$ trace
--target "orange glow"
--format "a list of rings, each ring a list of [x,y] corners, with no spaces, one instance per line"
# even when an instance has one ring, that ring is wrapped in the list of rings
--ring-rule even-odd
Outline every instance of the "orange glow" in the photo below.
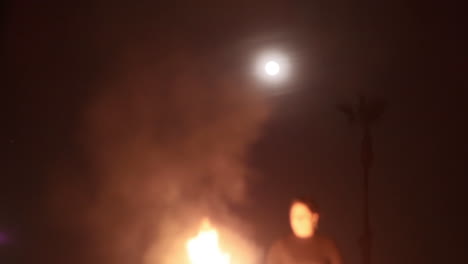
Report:
[[[205,219],[202,223],[200,230],[197,236],[194,237],[187,242],[187,250],[188,254],[191,264],[230,264],[230,258],[229,254],[222,252],[219,246],[218,237],[219,236],[217,230],[212,227],[209,220]]]
[[[304,204],[300,202],[296,202],[291,206],[290,213],[290,222],[292,230],[295,235],[300,238],[308,238],[313,236],[316,228],[319,217],[317,213],[311,212],[308,207]]]

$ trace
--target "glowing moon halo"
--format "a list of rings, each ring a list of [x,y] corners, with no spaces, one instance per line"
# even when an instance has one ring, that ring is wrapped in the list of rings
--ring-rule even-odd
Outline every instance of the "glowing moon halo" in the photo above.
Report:
[[[269,61],[265,64],[264,69],[266,74],[270,76],[274,76],[278,74],[280,71],[280,65],[275,61]]]

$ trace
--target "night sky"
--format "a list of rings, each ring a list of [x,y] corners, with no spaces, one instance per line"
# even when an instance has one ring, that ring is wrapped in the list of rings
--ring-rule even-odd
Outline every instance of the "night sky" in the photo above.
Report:
[[[347,264],[361,263],[358,241],[362,231],[362,190],[360,156],[361,130],[336,109],[338,104],[354,102],[358,93],[385,99],[388,105],[380,121],[373,127],[375,162],[370,175],[370,217],[374,240],[371,263],[462,263],[465,257],[465,178],[467,170],[466,77],[462,75],[468,69],[461,8],[444,2],[416,1],[346,1],[342,0],[278,1],[182,1],[168,5],[155,1],[8,1],[2,6],[3,70],[0,194],[0,263],[169,263],[176,260],[177,244],[193,231],[201,217],[210,216],[219,227],[231,231],[231,242],[258,260],[273,241],[289,232],[287,210],[291,197],[307,194],[315,198],[322,210],[320,230],[336,239]],[[251,72],[257,55],[268,49],[280,50],[291,59],[291,74],[284,82],[272,85],[260,80]]]

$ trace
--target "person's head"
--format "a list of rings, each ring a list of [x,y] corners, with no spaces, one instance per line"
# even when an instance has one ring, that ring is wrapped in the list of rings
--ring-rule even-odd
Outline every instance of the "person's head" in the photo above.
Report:
[[[304,197],[294,198],[290,207],[290,222],[291,228],[295,236],[299,238],[309,238],[313,236],[317,227],[319,218],[319,214],[317,206],[312,200]]]

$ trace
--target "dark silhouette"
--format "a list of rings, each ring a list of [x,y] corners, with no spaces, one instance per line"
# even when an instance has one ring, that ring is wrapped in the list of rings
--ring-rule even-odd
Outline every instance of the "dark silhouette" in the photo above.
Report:
[[[357,123],[361,128],[363,132],[361,147],[361,162],[363,170],[362,176],[363,188],[363,233],[359,241],[361,247],[363,264],[371,264],[372,235],[369,218],[369,176],[370,168],[372,167],[373,157],[372,135],[371,130],[372,125],[376,123],[382,115],[385,108],[385,102],[377,99],[369,100],[366,96],[362,95],[358,95],[358,101],[357,105],[347,104],[338,105],[338,109],[345,114],[350,123]]]

